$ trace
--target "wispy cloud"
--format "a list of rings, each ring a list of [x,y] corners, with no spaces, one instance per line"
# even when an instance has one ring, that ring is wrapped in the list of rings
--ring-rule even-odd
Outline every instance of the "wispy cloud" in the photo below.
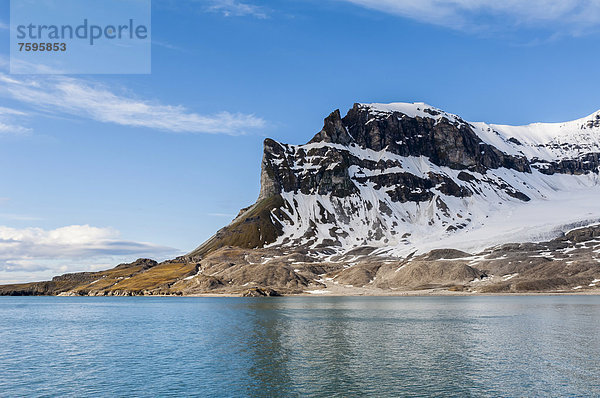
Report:
[[[216,217],[233,218],[236,216],[234,214],[224,213],[207,213],[208,216]]]
[[[27,134],[31,132],[31,129],[28,128],[23,126],[7,123],[0,121],[0,135],[20,135]]]
[[[177,46],[165,41],[156,40],[154,37],[152,40],[152,44],[153,46],[157,46],[171,50],[184,53],[189,53],[190,51],[181,47]]]
[[[269,18],[268,17],[267,11],[262,7],[248,3],[241,2],[236,0],[211,0],[207,9],[208,11],[220,13],[227,17],[234,16],[249,16],[261,19]]]
[[[0,30],[7,30],[9,29],[9,25],[1,21],[0,22]]]
[[[100,228],[87,225],[73,225],[51,230],[37,228],[29,228],[17,229],[4,226],[0,226],[0,275],[7,273],[20,273],[22,281],[35,279],[29,273],[44,271],[48,271],[48,276],[58,273],[77,271],[89,268],[85,264],[101,262],[106,263],[129,257],[161,257],[181,254],[175,249],[144,242],[129,241],[120,239],[118,231],[110,228]]]
[[[25,215],[21,214],[5,213],[0,213],[0,219],[4,219],[18,221],[37,221],[41,220],[41,218],[33,216]],[[2,198],[0,198],[0,203],[2,203]]]
[[[31,129],[20,124],[18,124],[17,120],[24,117],[28,115],[24,112],[13,109],[4,107],[0,107],[0,135],[24,135],[30,133]]]
[[[600,1],[594,0],[583,1],[579,0],[507,0],[501,1],[491,0],[341,0],[372,9],[413,19],[423,22],[463,30],[476,30],[489,28],[500,29],[519,27],[542,28],[549,30],[562,31],[573,34],[581,34],[596,28],[600,25]]]
[[[118,94],[104,85],[83,79],[61,76],[28,78],[19,79],[0,73],[0,90],[13,99],[34,107],[38,111],[44,111],[50,114],[60,112],[77,117],[86,117],[97,121],[135,127],[142,127],[178,133],[203,133],[236,135],[244,133],[251,129],[262,128],[266,124],[264,120],[252,114],[222,112],[209,115],[204,115],[193,112],[180,105],[166,105],[124,94]]]

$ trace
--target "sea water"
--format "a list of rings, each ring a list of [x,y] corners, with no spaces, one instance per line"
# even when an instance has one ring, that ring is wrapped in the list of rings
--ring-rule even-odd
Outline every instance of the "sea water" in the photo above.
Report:
[[[600,396],[600,296],[502,296],[498,297],[286,297],[280,298],[60,297],[0,297],[0,397],[42,396],[152,396],[247,397],[452,396]]]

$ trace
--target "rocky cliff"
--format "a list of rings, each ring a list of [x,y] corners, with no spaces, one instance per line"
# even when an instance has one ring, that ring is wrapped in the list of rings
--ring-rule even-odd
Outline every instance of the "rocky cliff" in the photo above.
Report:
[[[242,212],[231,225],[220,231],[210,241],[191,253],[190,257],[201,256],[214,248],[228,245],[247,248],[276,247],[310,248],[318,256],[320,251],[342,253],[361,247],[369,247],[402,257],[410,253],[448,247],[477,251],[495,244],[555,238],[572,227],[600,221],[600,211],[589,209],[598,190],[599,114],[573,122],[558,124],[537,124],[519,127],[472,123],[424,104],[355,104],[343,119],[337,110],[325,119],[324,127],[306,145],[289,145],[265,139],[261,175],[261,190],[257,203]],[[457,245],[458,239],[472,243]]]
[[[599,204],[600,113],[567,123],[508,126],[471,122],[422,103],[355,104],[343,118],[337,109],[326,118],[322,129],[305,145],[291,145],[265,139],[261,173],[261,190],[256,204],[241,210],[239,215],[227,226],[186,256],[159,265],[141,261],[100,273],[71,275],[39,284],[0,289],[4,294],[189,294],[206,292],[264,295],[336,291],[384,294],[408,290],[479,291],[575,291],[595,289],[600,275],[597,258],[600,212]]]

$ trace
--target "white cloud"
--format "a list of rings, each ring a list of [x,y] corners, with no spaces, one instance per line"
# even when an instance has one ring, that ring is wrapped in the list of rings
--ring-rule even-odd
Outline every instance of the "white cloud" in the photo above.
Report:
[[[176,249],[143,242],[136,242],[119,239],[119,232],[109,228],[100,228],[87,225],[72,225],[51,230],[47,230],[39,228],[26,228],[20,229],[0,226],[0,284],[17,281],[30,281],[36,279],[36,276],[48,278],[60,273],[89,270],[92,264],[100,262],[114,265],[125,260],[140,257],[168,257],[180,254]],[[10,273],[19,276],[10,278],[6,275]]]
[[[189,111],[183,106],[166,105],[137,98],[131,95],[118,94],[103,85],[82,79],[60,76],[54,76],[41,78],[17,79],[0,73],[0,89],[11,98],[34,107],[38,111],[43,111],[53,114],[58,111],[78,117],[87,117],[97,121],[135,127],[143,127],[172,132],[185,133],[242,134],[248,130],[265,126],[264,120],[251,114],[222,112],[210,115],[203,115]]]
[[[519,26],[543,28],[558,31],[563,30],[574,34],[578,34],[597,27],[600,23],[600,0],[505,0],[501,1],[493,0],[341,0],[364,7],[417,20],[423,22],[464,30],[473,30],[492,27],[496,29],[502,29]]]
[[[14,120],[28,115],[26,113],[13,109],[4,107],[0,107],[0,135],[24,135],[30,133],[31,129],[26,127],[19,124],[15,124]]]
[[[31,129],[30,129],[26,127],[13,124],[11,124],[5,123],[0,121],[0,135],[6,134],[15,135],[20,135],[27,134],[31,132]]]
[[[110,228],[100,228],[87,225],[73,225],[50,230],[39,228],[28,228],[18,229],[0,225],[0,260],[17,260],[37,258],[44,259],[69,258],[91,258],[100,255],[144,254],[149,255],[173,252],[174,249],[142,242],[127,241],[118,239],[120,233]]]
[[[262,19],[268,18],[267,12],[261,7],[252,4],[240,2],[236,0],[213,0],[208,7],[208,11],[222,13],[225,17],[236,16],[250,16]]]

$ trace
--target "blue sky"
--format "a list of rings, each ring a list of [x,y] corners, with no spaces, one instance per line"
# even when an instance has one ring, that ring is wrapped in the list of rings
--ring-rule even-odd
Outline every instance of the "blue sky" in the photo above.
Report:
[[[40,280],[61,272],[100,269],[143,256],[162,259],[191,250],[231,220],[241,208],[253,203],[258,195],[262,141],[267,137],[294,144],[305,143],[322,127],[322,119],[338,107],[344,112],[355,102],[423,101],[470,120],[509,124],[572,120],[600,109],[598,78],[600,7],[596,2],[560,0],[503,1],[476,0],[309,0],[253,1],[224,0],[152,1],[152,75],[10,75],[8,71],[9,51],[9,1],[0,1],[0,283]]]

